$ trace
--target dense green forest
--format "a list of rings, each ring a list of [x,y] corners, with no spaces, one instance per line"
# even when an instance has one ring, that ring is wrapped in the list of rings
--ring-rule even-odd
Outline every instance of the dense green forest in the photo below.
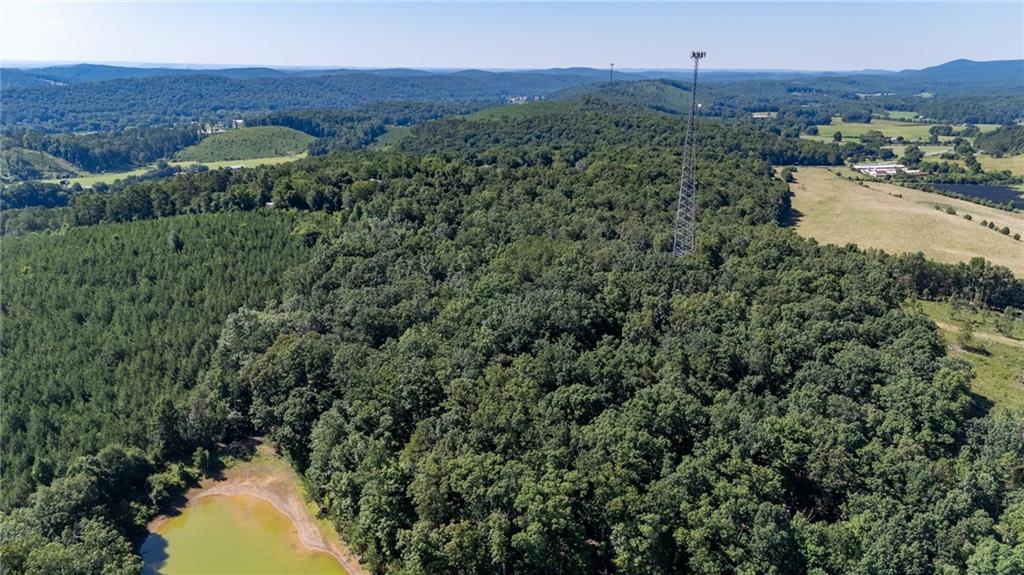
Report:
[[[318,76],[258,77],[240,79],[198,74],[132,78],[58,86],[48,85],[5,89],[2,122],[6,127],[29,126],[50,131],[116,130],[134,126],[175,124],[197,120],[227,120],[246,114],[310,108],[340,108],[381,101],[500,102],[513,95],[543,96],[570,87],[593,83],[590,77],[572,74],[467,71],[447,74],[391,74],[345,71]]]
[[[375,573],[1015,573],[1024,566],[1024,427],[1019,414],[990,415],[985,401],[970,394],[971,366],[948,357],[934,324],[905,305],[909,297],[959,298],[990,307],[1024,306],[1024,282],[980,260],[954,267],[846,247],[820,246],[779,225],[789,210],[789,187],[773,174],[772,163],[840,163],[838,146],[782,138],[767,127],[707,122],[701,130],[698,252],[685,258],[670,257],[670,235],[683,130],[681,119],[598,98],[582,98],[567,106],[505,118],[450,118],[418,125],[389,151],[334,154],[256,170],[209,172],[75,196],[59,214],[67,231],[5,239],[3,328],[4,356],[5,403],[24,402],[5,423],[5,485],[16,484],[0,527],[0,542],[16,573],[41,573],[77,552],[119,574],[136,572],[124,539],[187,472],[179,464],[221,442],[264,433],[288,456],[323,509]],[[303,227],[296,214],[312,210],[334,214]]]
[[[1024,126],[1020,125],[1006,125],[992,132],[984,134],[979,134],[975,139],[975,144],[977,148],[987,153],[997,157],[1005,155],[1024,153]]]
[[[200,125],[196,122],[170,127],[130,128],[118,131],[104,132],[54,134],[22,128],[8,129],[0,142],[0,173],[3,183],[17,184],[25,181],[74,177],[76,170],[98,173],[127,170],[169,159],[206,162],[275,156],[305,150],[314,155],[322,155],[335,150],[362,149],[372,144],[392,126],[406,126],[446,116],[469,113],[495,103],[400,102],[373,102],[351,108],[291,111],[245,116],[246,124],[253,127],[275,126],[280,129],[218,133],[201,140]],[[18,207],[42,205],[22,202]],[[283,131],[279,128],[291,128],[301,133]],[[26,191],[12,193],[24,197],[28,195]]]
[[[565,98],[606,84],[605,71],[583,68],[494,73],[475,70],[432,72],[409,70],[315,70],[300,72],[253,68],[216,71],[74,66],[15,72],[4,86],[5,103],[2,120],[4,127],[30,127],[54,132],[112,130],[151,125],[172,125],[192,121],[223,121],[243,115],[313,108],[344,108],[384,101],[499,103],[510,97]],[[971,62],[960,60],[929,68],[885,74],[831,73],[827,74],[710,72],[705,115],[732,117],[759,111],[812,111],[858,119],[889,110],[915,111],[927,118],[945,122],[1010,123],[1020,119],[1024,103],[1024,64],[1020,61]],[[688,85],[688,73],[668,72],[618,73],[623,84],[642,80],[663,83],[685,92]]]
[[[70,163],[80,169],[92,172],[103,172],[129,169],[164,158],[183,148],[196,143],[201,139],[196,126],[179,126],[171,128],[152,128],[130,129],[114,133],[110,132],[51,134],[35,130],[19,129],[8,130],[0,141],[3,148],[22,148],[45,152]],[[23,173],[21,179],[30,179],[29,175]]]
[[[488,104],[478,103],[410,102],[378,102],[346,109],[319,109],[272,113],[246,118],[247,125],[275,125],[289,127],[317,137],[317,141],[309,145],[309,152],[314,155],[321,155],[333,151],[365,148],[386,132],[388,126],[407,126],[447,116],[464,114],[478,110]]]
[[[3,427],[4,446],[2,508],[23,501],[33,487],[65,472],[78,455],[93,454],[109,443],[154,449],[146,424],[159,397],[180,399],[206,364],[225,318],[242,305],[262,305],[279,295],[278,281],[283,271],[306,256],[307,237],[292,232],[307,219],[289,213],[229,213],[77,228],[64,233],[3,239],[2,371]]]

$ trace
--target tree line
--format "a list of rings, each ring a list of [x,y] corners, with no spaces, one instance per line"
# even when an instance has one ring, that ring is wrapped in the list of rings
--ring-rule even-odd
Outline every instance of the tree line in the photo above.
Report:
[[[200,135],[197,126],[179,126],[171,128],[146,128],[128,129],[117,132],[98,132],[83,134],[66,133],[54,134],[25,129],[13,129],[6,132],[2,140],[3,147],[17,147],[45,152],[62,159],[83,170],[91,172],[105,172],[131,169],[170,156],[175,152],[199,141]]]

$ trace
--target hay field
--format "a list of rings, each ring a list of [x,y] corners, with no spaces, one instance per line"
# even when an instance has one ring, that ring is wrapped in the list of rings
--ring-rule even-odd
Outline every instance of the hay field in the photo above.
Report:
[[[928,258],[942,262],[964,262],[979,256],[1010,269],[1019,277],[1024,277],[1024,243],[980,225],[981,220],[993,221],[998,228],[1008,226],[1012,233],[1024,234],[1024,214],[1008,212],[940,195],[879,182],[852,182],[839,177],[827,168],[801,167],[795,174],[796,182],[790,186],[794,195],[792,202],[796,215],[795,228],[800,235],[814,238],[823,243],[843,245],[853,243],[865,248],[876,248],[891,253],[922,252]],[[934,207],[952,207],[957,213],[952,215]],[[971,214],[972,221],[965,220],[964,214]]]

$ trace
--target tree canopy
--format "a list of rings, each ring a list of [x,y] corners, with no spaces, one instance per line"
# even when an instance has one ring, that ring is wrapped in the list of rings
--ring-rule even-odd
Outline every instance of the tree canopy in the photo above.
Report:
[[[219,222],[245,216],[279,224],[279,210],[331,212],[330,225],[296,227],[290,237],[312,247],[286,275],[264,255],[250,260],[260,271],[261,301],[214,298],[201,282],[184,293],[235,307],[227,319],[195,318],[208,337],[166,337],[194,342],[187,366],[161,366],[113,405],[148,403],[146,423],[98,421],[102,436],[146,451],[145,463],[167,469],[148,480],[150,502],[175,481],[174,464],[205,441],[263,433],[280,448],[306,480],[310,493],[374,573],[422,573],[1012,573],[1024,568],[1024,427],[1018,414],[992,415],[970,394],[972,368],[948,356],[934,323],[903,305],[908,297],[956,295],[999,308],[1024,301],[1021,281],[981,260],[955,267],[847,247],[821,246],[780,225],[789,208],[789,187],[773,173],[772,163],[839,161],[833,145],[787,140],[756,126],[702,124],[698,170],[700,226],[696,253],[681,259],[669,254],[683,126],[679,119],[597,100],[515,119],[459,118],[420,124],[391,151],[338,154],[243,173],[211,172],[76,197],[69,210],[73,238],[104,237],[106,255],[132,249],[116,230],[140,230],[163,262],[195,247],[178,222]],[[42,507],[65,482],[90,480],[72,465],[1,522],[4,548],[27,549],[26,542],[52,541],[71,516],[102,540],[102,524],[118,526],[118,514],[67,497],[74,510],[55,516]],[[22,237],[25,257],[4,257],[4,279],[23,292],[69,273],[40,244],[60,235]],[[43,354],[12,373],[23,378],[18,392],[72,396],[118,397],[120,386],[38,385],[31,376],[60,359]],[[38,415],[25,444],[15,445],[14,469],[27,474],[29,446],[52,434],[53,414]],[[109,373],[148,355],[113,346],[99,355]],[[38,326],[31,343],[64,332],[74,304]],[[104,342],[124,332],[143,339],[161,334],[115,322],[125,313],[111,309]],[[168,285],[133,269],[125,268],[126,286]],[[191,390],[177,398],[161,393],[170,372],[172,389]],[[46,565],[44,559],[20,551],[21,565]],[[123,308],[144,315],[145,304]]]

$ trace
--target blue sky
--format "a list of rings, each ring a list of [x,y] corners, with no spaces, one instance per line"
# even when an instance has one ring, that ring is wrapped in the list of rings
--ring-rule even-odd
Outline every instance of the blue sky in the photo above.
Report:
[[[1024,58],[1024,3],[836,3],[544,3],[368,4],[346,3],[52,3],[30,2],[2,4],[0,56],[4,61],[138,62],[225,65],[482,68],[605,67],[615,61],[617,68],[687,68],[687,55],[693,47],[708,51],[707,68],[842,70],[873,68],[896,69],[924,67],[959,58],[982,60]]]

